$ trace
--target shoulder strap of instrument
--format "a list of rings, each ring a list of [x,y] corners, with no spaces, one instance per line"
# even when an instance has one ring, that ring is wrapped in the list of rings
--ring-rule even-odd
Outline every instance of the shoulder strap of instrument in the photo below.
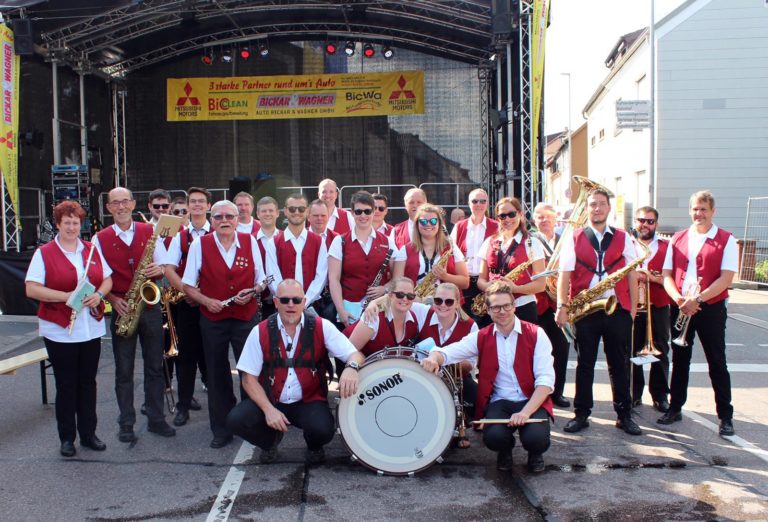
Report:
[[[514,255],[516,251],[520,244],[515,240],[513,240],[510,246],[502,256],[502,252],[501,245],[497,252],[498,260],[497,258],[499,271],[503,270],[503,269]]]

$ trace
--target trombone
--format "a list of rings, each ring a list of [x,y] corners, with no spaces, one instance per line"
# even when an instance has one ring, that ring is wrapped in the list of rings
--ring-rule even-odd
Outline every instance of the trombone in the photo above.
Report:
[[[658,357],[663,353],[657,349],[653,339],[652,322],[652,306],[650,300],[650,276],[660,274],[652,272],[647,269],[638,269],[637,272],[645,274],[646,278],[645,283],[640,283],[640,294],[642,297],[642,303],[638,298],[638,312],[646,312],[646,342],[643,348],[637,354],[637,356],[645,356],[652,355]]]
[[[680,310],[677,317],[674,328],[681,333],[674,339],[671,341],[676,345],[682,347],[687,347],[688,345],[686,339],[692,315],[686,315]],[[687,300],[698,295],[701,291],[701,276],[697,279],[696,286],[690,287],[684,298]]]

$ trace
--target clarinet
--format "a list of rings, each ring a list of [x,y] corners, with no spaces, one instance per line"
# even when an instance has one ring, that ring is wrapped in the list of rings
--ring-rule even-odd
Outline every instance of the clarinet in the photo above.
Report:
[[[379,286],[382,278],[389,265],[389,262],[391,258],[393,251],[392,249],[388,249],[385,258],[376,275],[371,286],[372,287]],[[367,307],[372,299],[372,298],[367,295],[362,304],[362,310],[364,311]]]

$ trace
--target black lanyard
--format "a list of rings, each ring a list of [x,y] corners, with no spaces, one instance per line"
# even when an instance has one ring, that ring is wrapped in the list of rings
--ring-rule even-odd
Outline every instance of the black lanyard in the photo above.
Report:
[[[422,249],[421,255],[423,259],[425,268],[424,272],[417,276],[417,281],[428,274],[431,270],[434,265],[435,261],[437,257],[437,251],[436,248],[431,259],[428,259],[426,253]]]

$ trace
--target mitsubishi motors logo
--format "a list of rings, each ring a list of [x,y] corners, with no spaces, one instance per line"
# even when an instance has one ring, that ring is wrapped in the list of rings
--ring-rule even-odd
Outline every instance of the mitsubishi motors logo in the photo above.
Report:
[[[407,99],[415,99],[415,95],[413,91],[409,90],[403,90],[407,82],[402,74],[397,82],[398,86],[400,87],[400,91],[393,91],[388,99],[395,100],[400,99],[401,94]]]
[[[14,132],[11,131],[7,132],[6,136],[0,136],[0,144],[1,144],[5,143],[7,148],[12,150],[13,148],[13,143],[12,141],[13,137],[13,133]]]
[[[191,97],[192,87],[188,81],[184,87],[184,91],[186,96],[178,98],[176,106],[182,106],[187,105],[187,100],[189,105],[200,105],[200,100],[196,97]]]

